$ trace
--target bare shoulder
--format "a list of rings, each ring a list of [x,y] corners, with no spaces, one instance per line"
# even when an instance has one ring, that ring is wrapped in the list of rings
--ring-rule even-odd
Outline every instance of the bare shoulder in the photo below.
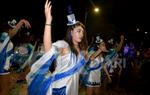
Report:
[[[62,48],[62,50],[61,55],[65,55],[69,53],[70,53],[70,51],[69,47],[65,48]]]
[[[62,40],[59,40],[52,44],[52,45],[57,47],[58,48],[68,48],[69,46],[69,45],[66,41]]]
[[[57,47],[59,50],[61,55],[64,55],[69,53],[70,51],[69,45],[66,41],[62,40],[60,40],[56,41],[54,44],[53,42],[53,46]]]

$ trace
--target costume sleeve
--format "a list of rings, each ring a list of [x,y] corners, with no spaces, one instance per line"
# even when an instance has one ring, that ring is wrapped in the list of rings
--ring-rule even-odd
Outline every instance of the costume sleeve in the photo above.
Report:
[[[63,48],[68,47],[68,45],[65,41],[61,40],[59,41],[58,41],[52,44],[52,48],[39,59],[34,63],[33,64],[31,67],[30,72],[27,74],[26,79],[29,85],[30,83],[33,79],[34,79],[36,75],[40,74],[44,74],[48,72],[49,70],[49,68],[55,56],[55,59],[58,54],[59,56],[59,48]]]

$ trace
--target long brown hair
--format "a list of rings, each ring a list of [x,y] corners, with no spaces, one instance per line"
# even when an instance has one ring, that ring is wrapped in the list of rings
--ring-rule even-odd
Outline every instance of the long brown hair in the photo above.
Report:
[[[73,42],[72,41],[71,31],[75,28],[79,26],[81,26],[82,27],[84,31],[83,32],[83,38],[81,42],[80,41],[79,46],[80,50],[86,51],[88,47],[87,39],[86,34],[85,26],[80,22],[78,21],[77,23],[68,27],[65,40],[67,41],[70,46],[71,50],[71,51],[77,55],[78,55],[78,53],[74,46]]]

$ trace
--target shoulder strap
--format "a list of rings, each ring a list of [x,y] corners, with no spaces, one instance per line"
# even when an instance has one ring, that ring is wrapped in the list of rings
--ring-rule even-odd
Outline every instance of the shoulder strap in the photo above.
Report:
[[[6,48],[8,44],[10,39],[9,36],[4,40],[3,44],[2,42],[2,47],[0,47],[0,54],[4,49],[5,48]]]

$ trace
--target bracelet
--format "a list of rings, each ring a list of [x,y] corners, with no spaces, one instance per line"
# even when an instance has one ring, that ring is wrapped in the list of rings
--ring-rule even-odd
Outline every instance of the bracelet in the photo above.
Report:
[[[46,24],[44,25],[50,26],[53,24]]]

